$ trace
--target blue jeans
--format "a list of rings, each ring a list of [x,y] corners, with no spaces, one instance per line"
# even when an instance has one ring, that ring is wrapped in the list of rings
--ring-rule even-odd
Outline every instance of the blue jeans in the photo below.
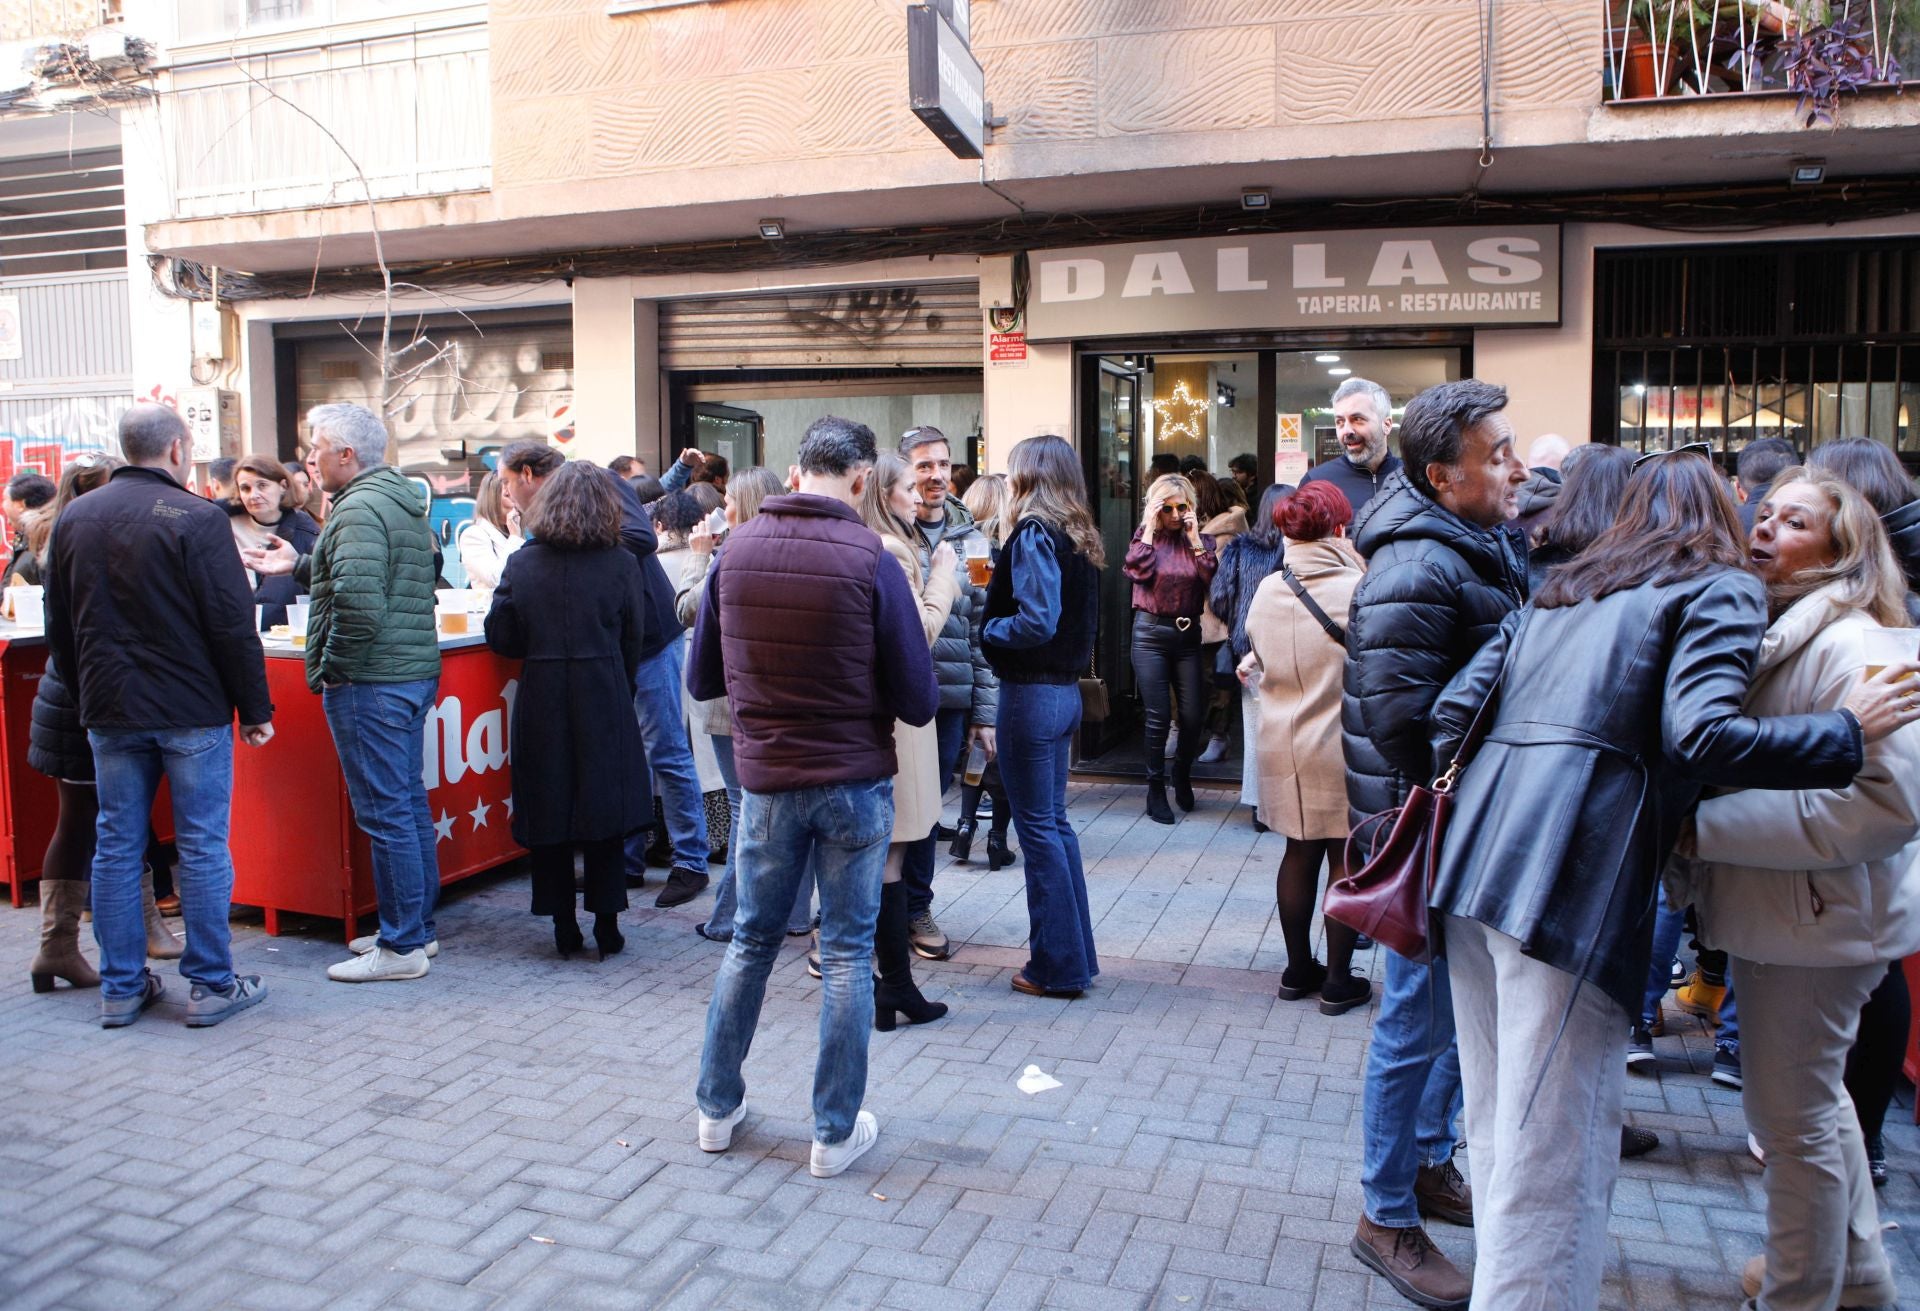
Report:
[[[1362,1185],[1365,1213],[1376,1225],[1404,1228],[1421,1223],[1413,1193],[1417,1168],[1447,1162],[1455,1149],[1455,1121],[1463,1099],[1451,988],[1444,960],[1436,959],[1431,966],[1418,965],[1383,947],[1386,956],[1382,998],[1373,1028],[1365,1071]]]
[[[811,859],[818,878],[822,905],[821,942],[823,989],[813,1100],[815,1141],[835,1145],[850,1136],[865,1093],[869,1034],[874,1020],[871,963],[884,866],[894,815],[891,778],[763,794],[744,789],[736,878],[737,902],[733,936],[717,976],[709,1009],[696,1096],[701,1112],[715,1119],[732,1113],[746,1095],[741,1069],[757,1027],[767,979],[782,941],[800,872]]]
[[[730,736],[722,734],[711,738],[717,765],[722,777],[729,803],[731,818],[727,847],[727,858],[716,888],[713,905],[707,925],[708,935],[715,937],[731,937],[736,901],[735,887],[742,799],[734,762],[732,740]]]
[[[704,873],[710,852],[702,793],[689,740],[683,696],[683,641],[678,638],[640,664],[635,681],[635,708],[648,761],[662,805],[673,852],[672,865]],[[644,873],[650,834],[642,829],[627,840],[626,848],[628,874]]]
[[[1023,853],[1030,924],[1030,959],[1023,972],[1029,981],[1049,990],[1072,991],[1086,988],[1099,972],[1079,844],[1067,813],[1066,794],[1072,739],[1081,721],[1081,699],[1077,684],[1001,683],[997,760]]]
[[[1732,975],[1729,970],[1726,996],[1719,1009],[1720,1027],[1716,1034],[1716,1048],[1728,1049],[1737,1057],[1740,1051],[1739,1025],[1737,1009],[1736,990],[1733,984]]]
[[[380,945],[401,954],[420,949],[435,938],[435,912],[440,888],[436,832],[430,815],[423,773],[425,719],[435,703],[437,678],[400,683],[348,683],[322,690],[323,707],[341,764],[356,823],[369,839],[378,912]]]
[[[1678,950],[1679,940],[1684,930],[1685,910],[1669,910],[1662,897],[1657,908],[1652,941],[1652,953],[1642,1006],[1641,1025],[1651,1026],[1658,1011],[1659,1004],[1671,986],[1671,969]]]
[[[179,861],[174,872],[186,939],[179,971],[188,981],[224,991],[233,983],[229,914],[234,875],[228,844],[233,778],[233,741],[231,725],[171,730],[90,731],[99,806],[92,871],[93,929],[99,952],[102,996],[121,999],[142,996],[148,971],[141,878],[152,806],[163,775],[170,785]]]
[[[909,914],[915,917],[931,911],[932,899],[931,882],[937,855],[935,838],[930,832],[925,838],[906,844],[900,879],[906,888]],[[970,710],[962,708],[938,710],[935,717],[938,757],[938,786],[943,797],[951,783],[970,721]]]

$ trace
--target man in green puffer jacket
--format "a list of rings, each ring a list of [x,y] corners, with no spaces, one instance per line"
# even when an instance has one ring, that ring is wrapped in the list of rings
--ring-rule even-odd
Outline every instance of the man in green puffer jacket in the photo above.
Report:
[[[426,716],[435,704],[441,665],[434,617],[435,554],[424,495],[403,475],[386,463],[387,431],[379,416],[359,405],[329,403],[309,412],[313,461],[333,504],[311,556],[297,557],[289,543],[244,553],[247,565],[261,573],[292,573],[312,591],[306,654],[307,681],[323,702],[358,824],[370,840],[381,931],[350,943],[353,957],[328,969],[330,979],[345,982],[394,981],[422,977],[438,949],[433,919],[439,888],[435,830],[429,813],[422,768]]]

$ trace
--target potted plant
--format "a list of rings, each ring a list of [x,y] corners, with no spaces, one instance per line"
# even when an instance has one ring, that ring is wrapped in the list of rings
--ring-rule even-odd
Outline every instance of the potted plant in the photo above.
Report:
[[[1797,0],[1792,6],[1794,17],[1779,39],[1778,75],[1788,89],[1800,92],[1796,114],[1805,113],[1805,126],[1831,122],[1840,97],[1870,85],[1891,84],[1898,92],[1903,74],[1894,47],[1903,16],[1911,20],[1913,7],[1888,0],[1844,0],[1838,4],[1820,0]]]

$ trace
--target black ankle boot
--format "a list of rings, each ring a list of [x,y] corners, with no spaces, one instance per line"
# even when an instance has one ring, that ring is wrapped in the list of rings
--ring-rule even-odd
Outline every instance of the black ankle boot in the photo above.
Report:
[[[624,938],[618,927],[617,913],[600,913],[595,916],[593,932],[602,962],[609,956],[617,954],[624,949]]]
[[[579,950],[584,946],[583,935],[571,912],[562,915],[558,914],[553,916],[555,948],[562,959],[568,959],[572,952]]]
[[[908,897],[905,884],[897,882],[883,885],[875,939],[875,954],[879,969],[879,978],[874,987],[875,1028],[884,1032],[892,1032],[901,1016],[911,1024],[922,1024],[942,1018],[949,1012],[946,1004],[926,1001],[913,980],[911,961]]]
[[[1170,825],[1174,823],[1174,816],[1168,802],[1164,783],[1156,780],[1150,780],[1147,785],[1146,815],[1157,823]]]
[[[971,845],[977,830],[977,821],[973,819],[961,819],[955,827],[955,834],[950,847],[950,854],[955,860],[965,861],[969,860]]]
[[[1173,764],[1171,772],[1174,803],[1184,812],[1191,812],[1195,807],[1196,801],[1191,782],[1191,761],[1179,757]]]
[[[989,872],[1012,864],[1013,856],[1008,847],[1005,831],[990,829],[986,846]]]

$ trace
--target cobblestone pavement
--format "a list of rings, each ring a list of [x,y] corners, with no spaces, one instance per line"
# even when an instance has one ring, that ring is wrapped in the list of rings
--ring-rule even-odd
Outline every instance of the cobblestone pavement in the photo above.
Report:
[[[878,1146],[844,1177],[819,1182],[806,1169],[817,991],[792,944],[776,969],[748,1074],[750,1115],[725,1156],[697,1151],[691,1095],[705,1004],[722,949],[693,935],[707,900],[667,913],[636,897],[622,957],[555,960],[545,924],[525,914],[525,877],[506,873],[454,889],[439,916],[445,950],[426,980],[387,987],[328,984],[322,966],[340,957],[337,925],[313,920],[277,940],[237,915],[236,958],[271,984],[266,1004],[212,1031],[181,1026],[184,989],[168,966],[169,999],[130,1030],[98,1030],[93,992],[32,996],[25,981],[38,912],[0,911],[0,1100],[0,1307],[89,1307],[589,1307],[1260,1308],[1407,1306],[1347,1252],[1359,1195],[1359,1105],[1370,1008],[1335,1019],[1275,998],[1271,878],[1280,847],[1215,795],[1170,831],[1140,820],[1134,790],[1075,787],[1105,973],[1083,1001],[1030,1000],[1008,991],[1025,925],[1019,871],[948,866],[938,878],[943,924],[966,944],[951,962],[918,966],[923,987],[955,1008],[943,1023],[874,1037],[868,1102],[883,1126]],[[1631,1120],[1662,1134],[1658,1152],[1624,1166],[1614,1205],[1607,1307],[1729,1308],[1763,1226],[1760,1170],[1746,1153],[1738,1094],[1709,1084],[1710,1043],[1699,1029],[1661,1040],[1662,1076],[1629,1079]],[[1920,1141],[1904,1096],[1887,1131],[1896,1177],[1881,1202],[1909,1304],[1920,1304],[1914,1243]],[[1014,1082],[1033,1063],[1063,1085],[1029,1097]],[[1470,1258],[1471,1231],[1435,1225],[1446,1251]]]

